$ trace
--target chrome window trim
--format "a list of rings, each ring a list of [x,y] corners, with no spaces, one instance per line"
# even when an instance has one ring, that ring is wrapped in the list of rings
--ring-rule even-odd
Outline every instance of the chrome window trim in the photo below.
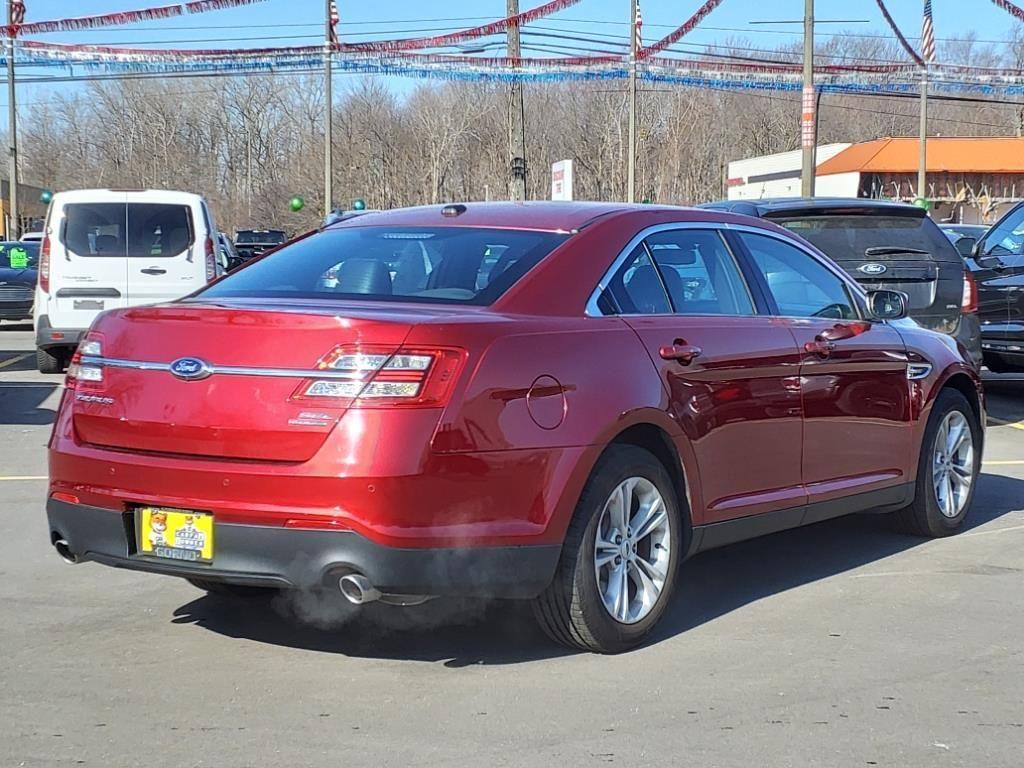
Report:
[[[649,236],[663,231],[692,229],[717,231],[731,254],[732,252],[722,233],[728,231],[761,235],[778,240],[799,250],[832,273],[849,290],[860,319],[865,319],[866,296],[863,288],[840,268],[797,240],[796,236],[779,233],[766,228],[729,222],[704,222],[689,221],[658,224],[647,227],[631,239],[606,271],[591,295],[585,307],[585,317],[605,317],[598,304],[601,295],[609,288],[611,280],[635,248]],[[775,317],[783,319],[821,319],[796,316],[756,314],[741,317]],[[750,287],[741,269],[741,275],[749,293]],[[638,316],[628,313],[620,313],[614,316]]]
[[[221,375],[284,378],[306,378],[361,381],[365,379],[368,373],[377,373],[373,371],[363,373],[353,373],[328,369],[322,370],[246,367],[238,366],[218,366],[210,365],[210,375]],[[146,371],[157,371],[171,373],[171,363],[139,361],[115,358],[83,356],[80,362],[84,365]]]

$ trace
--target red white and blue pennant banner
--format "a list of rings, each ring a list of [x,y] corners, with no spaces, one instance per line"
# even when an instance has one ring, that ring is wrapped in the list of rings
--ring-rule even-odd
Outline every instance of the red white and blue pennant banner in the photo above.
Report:
[[[20,21],[15,17],[13,28],[5,28],[8,35],[23,35],[97,28],[130,24],[144,21],[168,18],[266,2],[266,0],[199,0],[128,11],[25,23],[24,1],[12,0],[12,6],[21,6]]]

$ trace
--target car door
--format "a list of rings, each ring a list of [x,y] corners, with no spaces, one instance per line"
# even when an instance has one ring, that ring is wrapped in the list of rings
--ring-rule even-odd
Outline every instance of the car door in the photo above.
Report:
[[[128,234],[128,300],[130,305],[153,304],[182,297],[203,286],[206,259],[203,233],[194,218],[192,207],[186,203],[147,201],[132,201],[127,204]]]
[[[802,476],[812,508],[807,521],[815,519],[814,503],[913,483],[910,473],[917,459],[913,438],[906,346],[898,332],[888,324],[866,320],[859,294],[839,268],[783,235],[765,232],[740,231],[732,235],[746,251],[778,320],[787,324],[801,355],[800,375],[803,411],[803,445]]]
[[[99,312],[126,306],[127,299],[126,228],[126,209],[124,196],[115,193],[97,200],[73,198],[60,201],[51,218],[55,230],[46,232],[51,240],[50,275],[50,300],[46,309],[51,327],[62,329],[87,329]]]
[[[982,322],[983,344],[987,350],[1003,351],[1007,345],[1024,340],[1024,205],[1015,208],[996,224],[980,243],[977,256],[969,261],[979,289],[979,308]],[[990,306],[999,308],[1002,312],[994,311],[985,312],[984,303],[986,299]]]
[[[718,229],[664,224],[649,230],[631,244],[628,256],[610,280],[608,292],[614,307],[637,334],[658,369],[665,388],[670,416],[679,423],[687,439],[680,452],[691,450],[697,466],[699,497],[692,500],[695,523],[704,524],[791,508],[798,516],[806,498],[801,482],[801,409],[796,345],[785,324],[759,314],[757,306],[735,258]]]

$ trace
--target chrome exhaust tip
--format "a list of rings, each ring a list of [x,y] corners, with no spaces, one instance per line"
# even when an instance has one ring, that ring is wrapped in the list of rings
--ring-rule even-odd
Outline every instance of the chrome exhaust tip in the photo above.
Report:
[[[80,562],[78,556],[73,553],[67,541],[63,539],[59,539],[54,542],[54,546],[59,556],[68,564],[76,564]]]
[[[339,587],[342,594],[349,602],[355,605],[361,605],[379,600],[382,596],[381,592],[374,587],[365,576],[358,574],[346,574],[339,579]]]

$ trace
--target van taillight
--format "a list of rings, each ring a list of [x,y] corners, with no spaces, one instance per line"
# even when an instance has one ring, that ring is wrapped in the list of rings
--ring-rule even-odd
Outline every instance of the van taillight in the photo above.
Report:
[[[399,406],[438,407],[446,404],[466,353],[457,349],[401,349],[396,352],[372,348],[338,347],[320,360],[316,368],[325,372],[324,378],[312,378],[303,382],[294,394],[294,398],[337,407],[394,407]]]
[[[971,272],[965,269],[962,300],[961,310],[963,314],[972,314],[978,312],[978,293],[977,284]]]
[[[205,252],[206,274],[207,282],[212,282],[216,277],[216,260],[214,243],[212,237],[207,237],[205,241]]]
[[[40,249],[40,257],[38,273],[39,283],[41,290],[45,293],[49,293],[50,281],[51,245],[49,235],[44,235]]]

